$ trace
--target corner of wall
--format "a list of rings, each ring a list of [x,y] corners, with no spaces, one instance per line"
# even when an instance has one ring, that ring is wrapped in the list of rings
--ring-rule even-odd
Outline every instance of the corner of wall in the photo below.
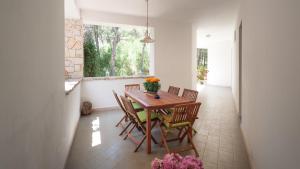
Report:
[[[193,24],[192,27],[192,47],[191,51],[192,49],[191,58],[191,74],[192,78],[191,76],[192,89],[196,90],[197,88],[197,29],[196,25]]]

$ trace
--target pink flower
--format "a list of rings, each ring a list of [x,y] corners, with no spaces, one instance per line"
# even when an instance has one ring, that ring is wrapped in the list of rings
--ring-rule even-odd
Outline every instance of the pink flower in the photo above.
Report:
[[[202,161],[194,156],[189,156],[183,157],[178,154],[171,153],[173,154],[166,154],[162,160],[155,158],[152,162],[152,169],[204,169]]]
[[[196,158],[195,156],[187,156],[185,157],[184,157],[180,164],[180,169],[203,169],[203,164],[201,160]]]
[[[162,160],[161,160],[157,158],[155,158],[152,162],[151,164],[152,168],[153,169],[163,169],[161,168],[162,164]]]
[[[163,169],[178,169],[178,166],[182,158],[180,155],[172,153],[173,154],[166,154],[163,159]]]

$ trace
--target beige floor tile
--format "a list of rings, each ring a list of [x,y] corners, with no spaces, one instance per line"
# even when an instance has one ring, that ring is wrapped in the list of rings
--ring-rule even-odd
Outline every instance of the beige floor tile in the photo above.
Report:
[[[138,152],[134,153],[135,145],[128,139],[124,141],[119,135],[122,129],[113,127],[123,115],[121,111],[108,111],[95,113],[90,116],[81,117],[79,123],[67,163],[66,169],[150,169],[152,160],[156,157],[162,158],[165,153],[165,149],[152,143],[153,153],[149,155],[146,152],[146,144],[142,145]],[[195,123],[194,127],[198,132],[193,139],[196,146],[199,152],[201,158],[204,162],[205,169],[230,169],[250,169],[245,147],[239,126],[239,119],[235,112],[231,91],[229,88],[213,87],[205,87],[205,89],[199,93],[199,100],[203,103],[199,113],[199,118]],[[160,132],[156,127],[152,132],[157,141],[160,141]],[[180,145],[178,142],[170,143],[170,147]],[[193,150],[183,153],[183,155],[194,154]],[[187,142],[185,140],[183,144]]]
[[[204,169],[218,169],[218,165],[214,163],[204,162]]]
[[[211,151],[207,149],[206,149],[204,153],[203,161],[204,160],[206,162],[217,164],[218,162],[218,152],[216,151]]]
[[[219,164],[228,165],[233,166],[234,162],[234,157],[233,153],[231,153],[223,151],[219,151],[218,165]]]

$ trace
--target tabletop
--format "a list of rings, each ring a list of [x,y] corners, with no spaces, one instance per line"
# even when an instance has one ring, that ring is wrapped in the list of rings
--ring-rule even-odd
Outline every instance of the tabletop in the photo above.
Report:
[[[158,91],[158,95],[160,96],[160,99],[155,99],[153,95],[147,93],[141,90],[128,90],[130,91],[125,91],[126,96],[130,97],[131,98],[135,101],[141,104],[144,108],[148,109],[152,109],[167,108],[173,107],[176,105],[189,103],[193,102],[192,100],[178,96],[174,95],[164,91]]]

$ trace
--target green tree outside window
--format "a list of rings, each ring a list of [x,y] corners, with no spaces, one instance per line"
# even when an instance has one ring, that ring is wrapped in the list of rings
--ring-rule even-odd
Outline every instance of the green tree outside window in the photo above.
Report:
[[[94,25],[85,25],[84,44],[84,76],[87,77],[119,76],[145,75],[149,75],[149,46],[140,42],[143,37],[146,28],[134,27],[118,27],[114,26]]]

